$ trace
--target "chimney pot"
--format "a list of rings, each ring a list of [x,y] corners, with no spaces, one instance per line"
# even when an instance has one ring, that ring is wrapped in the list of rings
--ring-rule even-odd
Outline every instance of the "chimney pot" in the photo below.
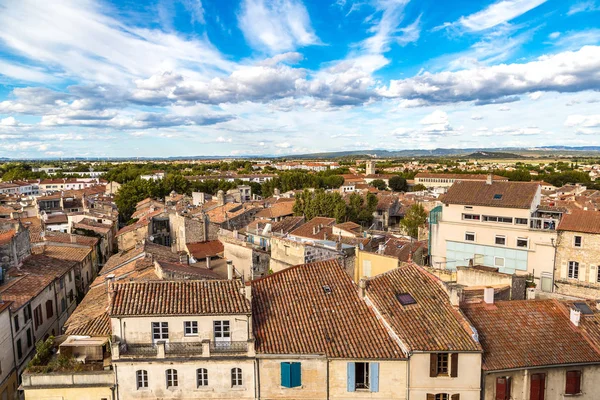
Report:
[[[492,174],[488,174],[486,180],[486,184],[488,185],[492,185],[493,181],[493,176]]]
[[[484,302],[487,304],[494,304],[494,288],[492,287],[487,287],[485,288],[484,289]]]
[[[580,321],[581,313],[580,311],[574,308],[571,308],[570,311],[570,319],[574,326],[579,326]]]
[[[361,278],[359,281],[359,296],[362,298],[364,298],[366,294],[367,283],[367,279],[365,278]]]
[[[232,260],[227,260],[227,270],[228,280],[232,280],[233,279],[233,275],[234,269]]]

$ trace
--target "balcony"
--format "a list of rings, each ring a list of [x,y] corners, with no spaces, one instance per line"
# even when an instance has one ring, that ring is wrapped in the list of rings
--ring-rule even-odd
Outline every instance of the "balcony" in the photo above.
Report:
[[[176,356],[184,356],[195,355],[202,355],[203,351],[203,346],[202,342],[198,342],[178,343],[167,342],[165,345],[165,353],[167,357],[171,355]]]
[[[558,225],[559,221],[558,219],[546,218],[530,218],[529,225],[530,229],[539,230],[551,231],[555,231]]]
[[[244,353],[248,351],[248,341],[238,341],[218,342],[210,341],[210,349],[211,353]]]
[[[121,343],[119,348],[119,352],[121,356],[126,357],[157,357],[157,346],[154,344],[133,344]]]

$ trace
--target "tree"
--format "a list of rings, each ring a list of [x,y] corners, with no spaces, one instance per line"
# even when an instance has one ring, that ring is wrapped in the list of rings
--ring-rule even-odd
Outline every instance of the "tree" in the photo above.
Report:
[[[418,232],[419,228],[425,226],[427,219],[427,214],[424,208],[421,204],[417,203],[409,207],[404,217],[400,222],[408,234],[409,235],[414,238],[418,238]]]
[[[387,189],[387,185],[384,180],[380,179],[375,179],[369,184],[372,186],[376,188],[381,191],[385,190]]]
[[[394,191],[403,192],[407,191],[408,187],[406,179],[398,175],[396,175],[389,179],[389,185],[390,189]]]
[[[425,185],[421,184],[416,184],[418,185],[414,185],[412,189],[413,192],[422,191],[427,190],[427,187]]]

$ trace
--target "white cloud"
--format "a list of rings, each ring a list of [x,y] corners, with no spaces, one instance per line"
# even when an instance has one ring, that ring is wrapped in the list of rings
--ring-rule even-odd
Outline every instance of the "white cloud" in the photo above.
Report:
[[[600,6],[597,6],[595,2],[593,1],[582,1],[572,5],[567,13],[568,16],[575,14],[583,12],[589,12],[598,11],[600,10]]]
[[[533,92],[529,94],[528,93],[528,97],[532,100],[537,100],[542,97],[543,93],[544,92],[538,91],[534,92]]]
[[[554,32],[550,34],[547,36],[551,39],[555,39],[558,38],[561,34],[561,32]]]
[[[427,115],[419,121],[422,126],[422,131],[424,134],[437,135],[443,135],[450,134],[455,130],[451,127],[448,116],[446,112],[439,110],[437,110]]]
[[[536,135],[543,133],[543,131],[537,127],[534,126],[530,127],[523,128],[505,127],[499,127],[493,129],[494,134],[505,135],[517,136]]]
[[[511,109],[512,108],[505,106],[500,107],[498,110],[501,111],[510,111]]]
[[[479,31],[488,29],[507,22],[543,4],[547,0],[501,0],[496,2],[484,9],[478,12],[465,17],[461,17],[458,22],[460,25],[470,31]]]
[[[575,52],[564,52],[549,56],[543,56],[534,61],[521,64],[502,64],[488,67],[484,66],[453,72],[443,72],[434,74],[426,72],[411,78],[400,80],[391,80],[388,87],[379,88],[376,92],[385,97],[409,99],[421,99],[430,103],[440,103],[470,101],[479,101],[489,105],[490,100],[537,91],[551,91],[564,92],[600,89],[600,75],[596,73],[600,68],[600,46],[587,46]]]
[[[275,53],[293,50],[297,48],[320,43],[311,25],[309,14],[302,2],[298,0],[243,0],[238,20],[240,28],[249,44],[254,47],[271,53]]]
[[[600,114],[595,115],[569,115],[566,121],[565,120],[565,125],[571,127],[580,127],[585,128],[596,127],[600,127]]]
[[[283,149],[288,149],[292,147],[292,145],[288,142],[284,142],[276,144],[275,143],[275,147]]]
[[[475,114],[471,116],[471,119],[474,120],[481,120],[484,118],[481,115]]]
[[[19,123],[13,116],[2,119],[0,119],[0,126],[6,127],[10,126],[13,127],[18,125]]]
[[[226,138],[222,136],[219,136],[215,141],[218,143],[232,143],[232,139],[230,138]]]

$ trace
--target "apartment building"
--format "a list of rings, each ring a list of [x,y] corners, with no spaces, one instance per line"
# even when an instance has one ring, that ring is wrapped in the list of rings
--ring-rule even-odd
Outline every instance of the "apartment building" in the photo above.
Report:
[[[109,283],[109,294],[112,298],[109,314],[113,338],[112,347],[112,361],[118,382],[118,396],[126,399],[159,398],[210,398],[229,399],[255,398],[254,342],[251,329],[252,323],[248,286],[248,299],[239,280],[223,281],[172,281]]]
[[[12,337],[10,308],[11,302],[0,300],[0,398],[3,400],[14,399],[17,392],[18,382],[16,370],[14,349]]]
[[[420,172],[415,175],[414,180],[415,185],[423,185],[429,189],[450,188],[456,181],[486,181],[489,175],[481,174],[461,174],[439,173],[432,173]],[[493,180],[497,182],[507,182],[508,178],[502,176],[494,175]]]
[[[475,326],[484,350],[482,369],[483,376],[482,399],[491,400],[525,399],[530,400],[562,400],[571,398],[590,400],[598,398],[597,382],[600,377],[600,357],[598,346],[600,314],[595,304],[583,302],[562,302],[555,300],[519,300],[494,302],[492,295],[488,300],[480,303],[463,305],[462,310]]]
[[[564,215],[558,227],[558,240],[555,270],[555,285],[558,293],[580,297],[600,299],[600,212],[592,211],[575,210],[570,213]]]
[[[497,268],[501,272],[533,275],[538,286],[545,291],[553,291],[554,262],[557,240],[557,230],[563,212],[554,208],[540,205],[541,188],[538,182],[498,182],[489,177],[487,181],[456,181],[440,201],[442,205],[435,208],[430,212],[429,231],[431,265],[435,268],[454,270],[459,266],[480,265]]]

